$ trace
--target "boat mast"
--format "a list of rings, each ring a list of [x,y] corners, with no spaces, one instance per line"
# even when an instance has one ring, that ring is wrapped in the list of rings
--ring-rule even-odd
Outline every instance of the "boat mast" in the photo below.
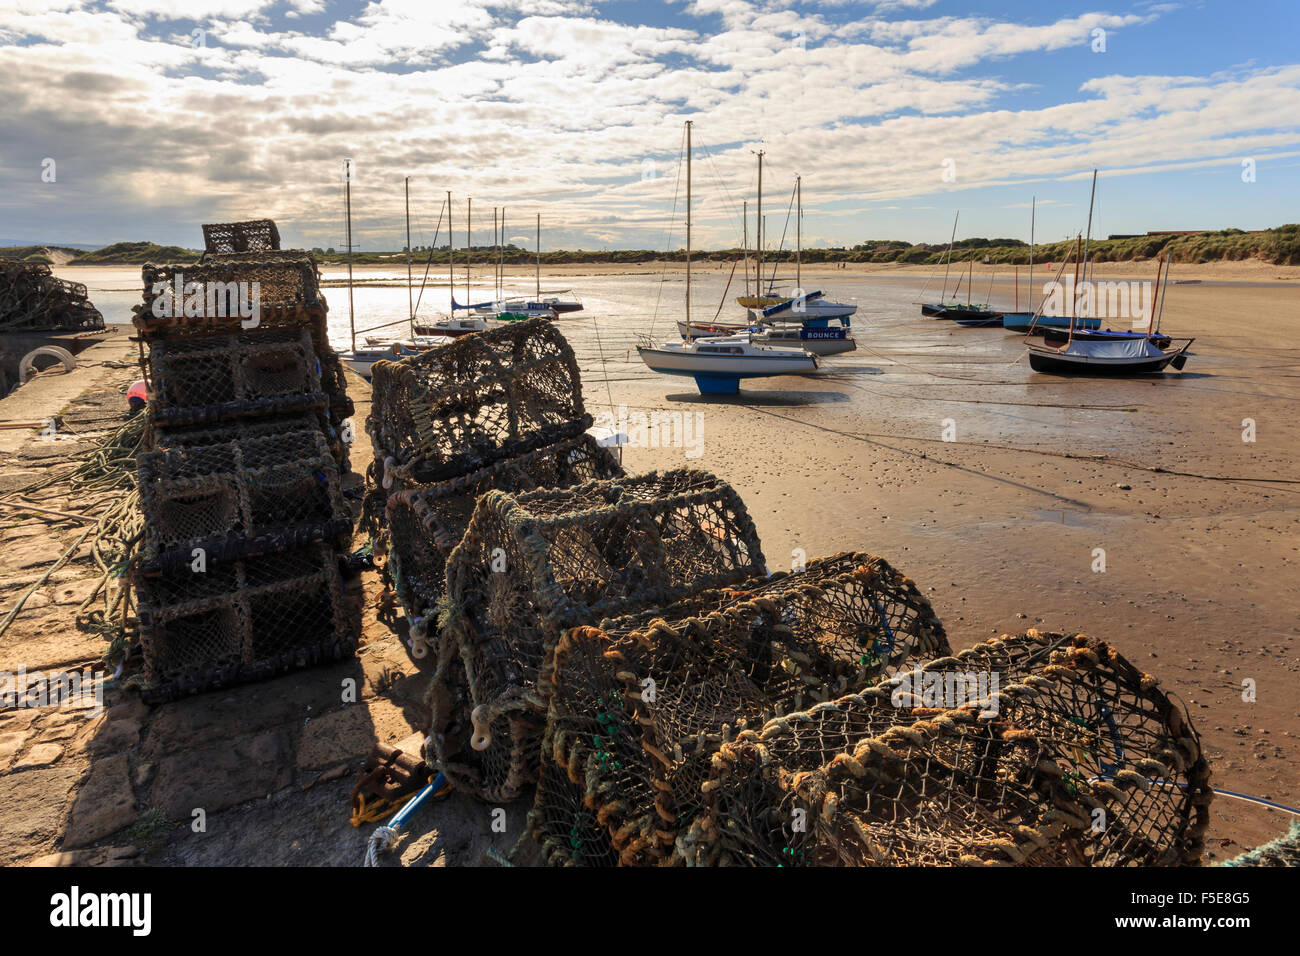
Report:
[[[540,212],[536,217],[536,297],[539,303],[541,294],[540,289]]]
[[[448,259],[449,271],[449,294],[454,302],[454,230],[452,222],[452,198],[451,191],[447,190],[447,215],[449,226],[449,255]],[[455,311],[449,308],[449,317],[453,315]]]
[[[352,241],[350,203],[351,162],[349,158],[345,163],[345,209],[348,277],[349,317],[351,349],[355,354],[355,328],[353,294]]]
[[[409,177],[405,177],[405,184],[406,241],[406,256],[408,272],[408,296],[409,324],[412,335],[414,335],[414,307],[413,303],[411,253],[409,205]]]
[[[756,231],[756,277],[755,296],[763,297],[762,283],[763,231],[762,208],[762,175],[764,150],[757,151],[758,161],[757,186]]]
[[[750,293],[749,274],[748,269],[749,265],[748,244],[748,204],[746,199],[743,203],[742,225],[743,227],[743,248],[745,283],[745,296],[748,297]]]
[[[504,257],[505,233],[506,229],[505,224],[505,207],[501,207],[500,214],[500,228],[498,240],[498,297],[499,301],[503,297],[504,287]]]
[[[1033,269],[1035,238],[1036,196],[1031,197],[1031,245],[1029,261],[1029,280],[1028,278],[1029,290],[1028,301],[1031,309],[1033,309]]]
[[[1158,333],[1160,329],[1162,320],[1164,299],[1165,295],[1167,295],[1168,277],[1172,264],[1172,256],[1169,256],[1166,262],[1165,269],[1165,281],[1160,299],[1159,312],[1155,324],[1155,331]],[[1153,300],[1153,310],[1154,308],[1154,298]]]
[[[693,121],[685,121],[686,129],[686,265],[685,304],[687,331],[687,343],[691,342],[691,211],[692,192],[691,171],[691,137]]]
[[[1094,169],[1090,198],[1090,202],[1089,213],[1087,223],[1087,234],[1084,242],[1083,251],[1084,280],[1089,281],[1088,260],[1093,210],[1095,199],[1095,192],[1098,169]]]
[[[797,209],[796,224],[796,289],[802,290],[801,275],[801,221],[802,217],[801,196],[801,176],[796,175],[796,182]]]
[[[1164,253],[1162,252],[1158,258],[1157,263],[1157,274],[1155,288],[1152,301],[1146,336],[1147,340],[1149,341],[1154,330],[1156,321],[1156,305],[1160,294],[1161,284],[1161,273],[1164,266]]]
[[[973,264],[975,255],[973,251],[972,252],[968,267],[968,279],[967,283],[968,287],[968,308],[971,303],[971,290],[973,286]]]
[[[499,304],[501,283],[500,280],[499,245],[497,215],[497,207],[493,207],[494,249],[498,254],[493,258],[497,260],[493,262],[494,282],[494,295]]]
[[[1067,348],[1072,340],[1078,308],[1078,301],[1077,288],[1079,276],[1079,271],[1080,261],[1079,257],[1080,245],[1080,237],[1076,236],[1076,244],[1074,252],[1075,263],[1074,284],[1074,289],[1076,290],[1072,296],[1072,304],[1068,336],[1065,348]]]
[[[467,196],[467,230],[466,275],[466,307],[470,306],[470,270],[472,254],[472,241],[471,237],[472,227],[472,198]]]
[[[960,212],[958,211],[954,218],[954,222],[950,239],[950,243],[946,258],[944,286],[941,294],[940,305],[946,296],[946,284],[948,280],[949,271],[952,253],[955,241],[955,232]]]

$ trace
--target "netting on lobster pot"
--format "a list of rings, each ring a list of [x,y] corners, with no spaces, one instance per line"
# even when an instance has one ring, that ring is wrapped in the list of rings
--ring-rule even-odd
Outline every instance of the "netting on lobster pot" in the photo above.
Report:
[[[1199,863],[1212,799],[1209,767],[1185,709],[1161,690],[1156,678],[1139,670],[1109,643],[1080,634],[1070,636],[1035,631],[988,641],[957,654],[954,668],[1003,674],[999,716],[1035,735],[1052,756],[1068,789],[1102,811],[1078,847],[1085,863],[1096,866],[1130,865],[1159,866]]]
[[[689,863],[864,865],[1025,864],[1032,865],[1171,865],[1199,859],[1209,774],[1182,717],[1139,675],[1106,664],[1121,658],[1100,642],[1035,633],[1000,639],[899,675],[861,693],[772,720],[758,733],[743,732],[714,755],[714,775],[705,785],[709,810],[678,843],[678,853]],[[1124,740],[1125,766],[1097,772],[1116,742],[1102,739],[1112,732]],[[1095,706],[1097,699],[1113,701],[1113,726]],[[1148,713],[1164,728],[1150,726]]]
[[[346,457],[340,435],[323,414],[309,411],[284,415],[254,418],[242,418],[188,426],[153,427],[148,429],[143,447],[147,450],[181,449],[233,442],[244,442],[269,436],[290,435],[294,441],[300,433],[316,433],[323,437],[336,461],[342,455]]]
[[[610,806],[615,802],[608,798],[599,804],[591,800],[588,786],[602,787],[601,783],[591,783],[593,777],[616,776],[621,768],[618,755],[602,748],[598,740],[595,750],[574,752],[572,762],[564,734],[548,722],[542,741],[543,756],[538,769],[538,791],[547,794],[546,800],[537,800],[528,812],[526,835],[537,841],[541,849],[543,862],[553,866],[617,866],[620,859],[608,830]]]
[[[202,224],[206,253],[224,254],[275,251],[280,250],[280,237],[276,223],[271,218],[227,223]]]
[[[151,389],[151,415],[159,425],[190,425],[233,418],[325,408],[328,402],[321,383],[321,367],[310,334],[304,329],[270,329],[258,332],[157,341],[150,349],[145,366]]]
[[[565,628],[675,600],[695,590],[738,582],[763,572],[764,561],[756,531],[742,501],[730,486],[705,472],[685,469],[588,483],[563,490],[542,490],[516,495],[493,491],[480,498],[463,537],[447,561],[447,596],[430,699],[432,713],[455,711],[440,704],[440,698],[467,697],[472,706],[473,742],[435,725],[432,736],[436,761],[460,787],[488,799],[509,799],[535,778],[538,747],[547,704],[537,677],[547,651]],[[448,684],[453,657],[463,663],[464,694]]]
[[[151,341],[158,338],[277,328],[308,328],[319,351],[327,346],[325,323],[327,306],[319,288],[319,274],[313,256],[296,250],[207,255],[201,263],[147,264],[142,267],[143,302],[133,308],[133,322],[142,338]]]
[[[146,696],[155,701],[270,676],[290,670],[340,659],[353,652],[359,631],[358,603],[345,597],[336,551],[321,542],[288,551],[209,564],[203,571],[176,567],[159,575],[136,578],[141,645],[145,662]]]
[[[479,470],[496,462],[578,434],[590,427],[591,419],[584,411],[578,367],[571,347],[551,322],[537,318],[461,337],[453,343],[397,362],[377,362],[372,368],[372,407],[367,423],[385,487],[395,491],[410,484],[429,484]]]
[[[349,418],[355,413],[355,405],[347,394],[343,365],[337,353],[332,348],[319,348],[317,352],[320,366],[321,386],[328,399],[328,412],[333,422],[340,423]]]
[[[427,621],[445,591],[445,562],[465,531],[478,498],[491,489],[512,492],[564,488],[589,481],[619,477],[625,473],[613,455],[586,432],[572,438],[491,465],[470,474],[429,485],[416,486],[393,493],[387,500],[386,519],[389,535],[387,568],[398,596],[410,619],[413,636],[422,639],[427,631]]]
[[[290,548],[313,541],[333,539],[344,548],[352,528],[351,513],[342,495],[340,474],[334,457],[320,430],[308,427],[234,440],[144,452],[137,459],[138,485],[146,523],[139,564],[144,573],[155,573],[170,565],[191,565],[195,549],[201,550],[205,561]]]
[[[86,285],[55,278],[48,264],[0,258],[0,330],[9,331],[58,329],[75,330],[99,330],[104,328],[103,315],[89,302]]]
[[[771,705],[756,678],[771,672],[771,657],[763,635],[745,618],[713,612],[708,618],[692,617],[669,624],[661,619],[625,632],[582,625],[564,632],[543,668],[542,681],[548,688],[549,706],[531,832],[544,849],[573,841],[603,850],[596,859],[548,855],[549,862],[584,865],[605,862],[603,851],[607,846],[620,866],[660,863],[684,819],[669,787],[663,784],[665,769],[690,758],[661,750],[658,718],[667,720],[681,734],[689,728],[704,736],[717,736],[770,712]]]
[[[772,720],[758,732],[746,731],[721,746],[713,757],[713,775],[703,788],[709,810],[677,841],[676,852],[687,864],[798,865],[946,865],[988,863],[1025,863],[1052,865],[1074,862],[1062,833],[1088,825],[1084,806],[1070,799],[1058,776],[1042,772],[1043,753],[1039,742],[1023,731],[994,720],[980,719],[975,709],[899,708],[887,688],[878,687]]]
[[[949,650],[943,627],[913,583],[880,559],[867,554],[846,553],[814,561],[799,574],[779,574],[727,588],[696,593],[673,605],[602,622],[600,628],[577,629],[566,635],[543,670],[541,686],[553,683],[549,721],[578,726],[577,737],[602,735],[589,718],[611,686],[618,688],[643,752],[639,760],[625,760],[629,772],[646,776],[645,786],[588,777],[588,781],[618,795],[616,844],[625,863],[634,865],[668,858],[678,831],[691,823],[702,808],[700,786],[708,778],[711,755],[727,734],[812,702],[865,687],[898,670]],[[608,642],[606,654],[573,652],[583,629]],[[626,798],[637,792],[653,793],[654,802]],[[538,804],[548,797],[539,785]]]

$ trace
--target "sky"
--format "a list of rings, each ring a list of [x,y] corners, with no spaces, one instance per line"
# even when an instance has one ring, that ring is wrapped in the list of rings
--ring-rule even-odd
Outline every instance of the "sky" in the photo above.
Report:
[[[795,176],[802,176],[804,246],[850,246],[867,238],[946,242],[959,210],[958,236],[1030,238],[1032,200],[1037,240],[1056,241],[1086,228],[1092,169],[1100,169],[1092,234],[1226,227],[1257,229],[1300,220],[1300,2],[1285,0],[1096,3],[1026,2],[715,0],[73,0],[0,0],[0,240],[99,244],[127,240],[200,247],[202,222],[274,217],[286,247],[344,246],[344,159],[352,159],[353,244],[362,251],[403,247],[405,182],[409,177],[413,245],[430,244],[450,189],[457,245],[464,244],[467,197],[472,197],[474,243],[491,243],[493,208],[504,207],[506,238],[531,247],[540,213],[543,248],[679,248],[683,242],[683,126],[692,120],[693,245],[701,249],[740,245],[743,199],[754,214],[757,150],[764,151],[764,211],[769,245],[794,240],[789,208]]]

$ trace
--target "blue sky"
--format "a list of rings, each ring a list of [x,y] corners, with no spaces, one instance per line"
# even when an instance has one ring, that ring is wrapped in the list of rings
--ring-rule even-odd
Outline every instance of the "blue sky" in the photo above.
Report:
[[[1262,228],[1300,219],[1300,4],[1283,2],[969,3],[890,0],[875,3],[703,0],[651,3],[568,0],[8,0],[0,12],[0,93],[9,107],[0,129],[0,237],[75,242],[138,239],[197,246],[201,221],[273,216],[290,245],[338,245],[342,236],[341,159],[355,159],[354,230],[361,248],[396,248],[402,233],[402,180],[411,176],[417,236],[429,238],[446,190],[453,191],[458,242],[463,241],[465,196],[474,196],[476,242],[489,241],[493,206],[506,206],[510,237],[531,236],[534,214],[542,214],[546,246],[660,248],[681,243],[671,220],[682,119],[695,121],[698,246],[737,244],[740,200],[754,197],[753,149],[765,148],[768,230],[780,232],[794,175],[803,175],[807,245],[847,245],[868,237],[944,242],[958,208],[961,234],[1029,238],[1029,197],[1038,197],[1038,238],[1056,240],[1084,227],[1092,167],[1101,167],[1094,234],[1173,228]],[[55,182],[41,180],[46,159],[55,160]],[[1243,182],[1243,160],[1253,160],[1254,182]]]

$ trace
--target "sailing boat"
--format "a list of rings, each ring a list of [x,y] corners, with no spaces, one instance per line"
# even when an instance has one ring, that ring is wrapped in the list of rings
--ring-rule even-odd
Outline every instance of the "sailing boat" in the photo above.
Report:
[[[686,148],[686,340],[656,345],[644,334],[637,348],[640,359],[652,370],[665,374],[692,376],[702,394],[738,394],[740,379],[812,372],[819,367],[816,358],[803,349],[781,349],[755,344],[748,332],[698,340],[691,335],[691,211],[692,189],[691,164],[691,139],[693,120],[685,122]]]
[[[973,267],[975,255],[973,251],[969,260],[968,297],[964,305],[955,301],[957,289],[954,291],[954,301],[945,303],[935,304],[922,305],[922,313],[938,319],[965,321],[963,323],[991,324],[1002,321],[1002,313],[990,309],[987,304],[977,304],[970,302],[973,283]],[[957,290],[960,285],[960,278]]]
[[[1154,339],[1156,320],[1155,298],[1161,294],[1159,287],[1153,299],[1147,332],[1142,335],[1112,335],[1101,338],[1080,339],[1074,336],[1074,317],[1077,307],[1071,309],[1071,321],[1065,342],[1058,346],[1046,341],[1042,343],[1025,340],[1033,371],[1062,374],[1119,375],[1145,375],[1162,373],[1169,365],[1180,371],[1185,366],[1188,350],[1194,339],[1168,340],[1168,345],[1161,347]],[[1158,261],[1158,277],[1164,262],[1163,254]],[[1175,342],[1183,343],[1175,348]]]
[[[1018,311],[1004,314],[1002,324],[1005,331],[1020,333],[1046,335],[1050,329],[1067,329],[1073,317],[1065,315],[1042,315],[1040,309],[1024,313]],[[1033,281],[1033,268],[1035,244],[1036,196],[1031,201],[1031,239],[1029,269],[1030,304],[1032,309]],[[1080,332],[1100,329],[1100,319],[1093,317],[1074,317],[1075,336],[1079,337]],[[1096,170],[1094,170],[1093,191],[1092,195],[1095,199]],[[1092,199],[1090,199],[1089,226],[1090,231],[1092,212]]]
[[[822,292],[801,293],[801,177],[797,176],[795,189],[797,204],[796,251],[796,288],[791,294],[762,309],[756,322],[749,325],[722,323],[693,324],[689,332],[694,338],[733,334],[742,331],[750,331],[752,341],[761,345],[797,346],[815,355],[827,356],[856,350],[856,340],[849,334],[850,316],[856,312],[857,306],[825,301]],[[684,337],[688,334],[685,321],[678,321],[678,329]],[[840,323],[836,328],[829,325],[832,318]]]
[[[554,318],[559,314],[584,310],[583,304],[577,297],[561,298],[561,294],[570,292],[572,290],[557,290],[550,292],[544,297],[540,285],[540,214],[538,214],[536,224],[536,287],[534,297],[530,299],[522,296],[503,299],[499,304],[503,312],[517,314],[527,314],[529,318],[539,316]]]
[[[496,323],[485,315],[472,315],[462,318],[455,315],[456,310],[477,307],[461,306],[455,301],[454,268],[454,231],[451,226],[451,195],[448,191],[449,251],[449,281],[451,313],[428,323],[415,326],[415,332],[426,335],[455,338],[496,327]],[[470,264],[472,244],[472,198],[467,198],[466,236],[467,243],[466,256],[466,292],[468,297],[470,282]]]
[[[991,320],[995,318],[1001,319],[1002,314],[989,309],[987,305],[971,304],[970,299],[969,284],[967,304],[963,305],[955,300],[960,289],[961,281],[960,274],[952,301],[947,301],[947,286],[955,243],[955,234],[960,213],[959,209],[955,216],[949,245],[945,255],[944,281],[939,303],[921,303],[921,312],[923,316],[939,319]],[[970,263],[971,274],[973,279],[973,269],[974,253],[972,252]]]
[[[775,263],[767,294],[763,293],[762,261],[763,247],[762,186],[762,171],[764,152],[760,149],[757,153],[758,161],[758,199],[756,217],[756,294],[737,297],[737,303],[749,310],[761,310],[762,321],[774,318],[778,321],[796,321],[815,327],[825,327],[830,320],[836,320],[847,329],[850,325],[849,318],[857,312],[857,306],[826,300],[823,292],[803,293],[801,277],[801,227],[802,217],[801,194],[801,176],[796,176],[795,189],[797,203],[796,224],[796,272],[795,287],[783,295],[772,295],[772,287],[775,282]],[[748,284],[748,251],[746,247],[746,284]]]
[[[345,211],[348,277],[350,349],[337,352],[339,359],[351,369],[368,381],[371,376],[371,368],[375,362],[398,359],[440,344],[448,340],[430,341],[417,344],[414,340],[400,340],[369,338],[365,346],[358,348],[356,341],[355,317],[353,293],[353,274],[350,199],[350,159],[345,161]],[[407,182],[408,212],[408,269],[409,265],[409,178]]]

